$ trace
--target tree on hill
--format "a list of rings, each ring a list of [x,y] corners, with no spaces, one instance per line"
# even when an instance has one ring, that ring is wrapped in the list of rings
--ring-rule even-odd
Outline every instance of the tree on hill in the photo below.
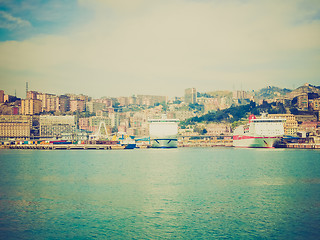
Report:
[[[287,112],[286,111],[282,103],[269,103],[265,101],[257,107],[255,102],[251,101],[250,104],[233,107],[227,108],[229,109],[219,110],[215,112],[211,112],[202,116],[190,118],[185,120],[181,122],[181,126],[189,125],[193,125],[200,122],[227,122],[231,123],[238,122],[242,120],[247,118],[249,114],[259,115],[264,112],[271,114],[283,113]]]
[[[189,107],[190,110],[200,111],[200,112],[204,110],[204,105],[196,103],[192,104],[190,102]]]
[[[268,86],[270,87],[263,88],[255,92],[255,96],[258,98],[263,99],[271,99],[275,97],[278,97],[283,96],[291,92],[292,90],[285,88],[281,88],[272,86]]]

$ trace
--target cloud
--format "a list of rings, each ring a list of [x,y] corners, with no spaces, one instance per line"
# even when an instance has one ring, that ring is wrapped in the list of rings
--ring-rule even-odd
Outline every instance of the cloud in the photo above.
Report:
[[[11,30],[20,28],[29,27],[31,26],[31,24],[30,22],[17,17],[15,17],[8,13],[4,11],[0,11],[0,28],[8,29]]]
[[[179,0],[171,1],[132,1],[128,6],[126,1],[94,1],[78,0],[82,7],[94,12],[94,18],[84,24],[80,24],[63,34],[39,36],[20,42],[6,42],[0,44],[0,68],[8,70],[7,76],[25,81],[29,78],[39,88],[49,87],[58,91],[76,91],[98,96],[110,95],[115,96],[137,93],[171,95],[182,95],[184,88],[195,86],[202,91],[220,89],[231,89],[235,83],[242,82],[244,87],[251,89],[272,85],[291,87],[290,81],[297,85],[309,82],[319,85],[319,74],[320,22],[315,16],[319,9],[318,4],[303,5],[303,1],[186,1]],[[22,72],[26,73],[22,79],[18,74]]]

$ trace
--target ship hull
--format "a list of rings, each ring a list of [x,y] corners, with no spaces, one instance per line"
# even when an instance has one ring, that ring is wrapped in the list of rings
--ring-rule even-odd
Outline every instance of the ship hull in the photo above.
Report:
[[[233,146],[235,147],[254,148],[273,148],[281,139],[281,137],[263,137],[243,136],[234,136],[233,142]]]
[[[135,149],[136,148],[136,144],[128,143],[130,144],[123,144],[121,145],[126,147],[123,149]]]
[[[153,139],[152,142],[152,148],[177,148],[177,139],[165,138],[161,139]]]

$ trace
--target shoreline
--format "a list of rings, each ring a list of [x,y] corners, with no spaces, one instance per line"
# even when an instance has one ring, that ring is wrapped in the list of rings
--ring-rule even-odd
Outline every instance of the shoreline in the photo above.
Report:
[[[0,149],[22,149],[45,150],[129,150],[123,145],[115,145],[93,144],[56,144],[58,145],[52,144],[13,144],[9,145],[0,145]],[[178,144],[178,148],[184,148],[201,147],[205,148],[212,147],[224,147],[231,148],[233,147],[232,143],[228,142],[229,143],[182,143]],[[279,148],[286,149],[284,148],[295,149],[320,149],[320,143],[288,143],[274,148]],[[142,145],[135,148],[139,149],[153,148],[149,145]]]

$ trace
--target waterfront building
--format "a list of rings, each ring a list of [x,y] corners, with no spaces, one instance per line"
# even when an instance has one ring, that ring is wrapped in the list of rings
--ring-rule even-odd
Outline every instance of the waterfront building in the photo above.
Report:
[[[57,137],[61,136],[62,133],[72,133],[74,132],[76,127],[75,120],[75,116],[52,116],[46,115],[44,116],[40,116],[40,136],[43,137]]]
[[[75,133],[62,133],[61,136],[61,140],[74,141],[79,141],[88,140],[88,133],[84,131],[79,130],[77,131],[76,129]]]
[[[197,101],[197,93],[196,88],[187,88],[189,89],[185,89],[185,100],[184,100],[186,104],[195,104]]]
[[[30,115],[31,117],[30,134],[30,138],[39,137],[40,135],[40,115]]]
[[[222,135],[230,135],[232,131],[231,126],[230,124],[218,123],[211,123],[213,124],[208,124],[205,128],[207,131],[206,135],[210,135],[212,136],[224,134]]]
[[[179,132],[178,130],[180,136],[186,137],[199,136],[199,133],[194,131],[194,129],[192,128],[187,128],[183,129],[179,128]]]
[[[29,98],[31,99],[25,99],[21,100],[21,114],[24,115],[30,115],[39,114],[42,110],[42,105],[41,100],[35,99]]]
[[[30,138],[31,118],[30,116],[20,115],[0,115],[0,139],[3,140],[14,138],[15,139],[26,139]]]

